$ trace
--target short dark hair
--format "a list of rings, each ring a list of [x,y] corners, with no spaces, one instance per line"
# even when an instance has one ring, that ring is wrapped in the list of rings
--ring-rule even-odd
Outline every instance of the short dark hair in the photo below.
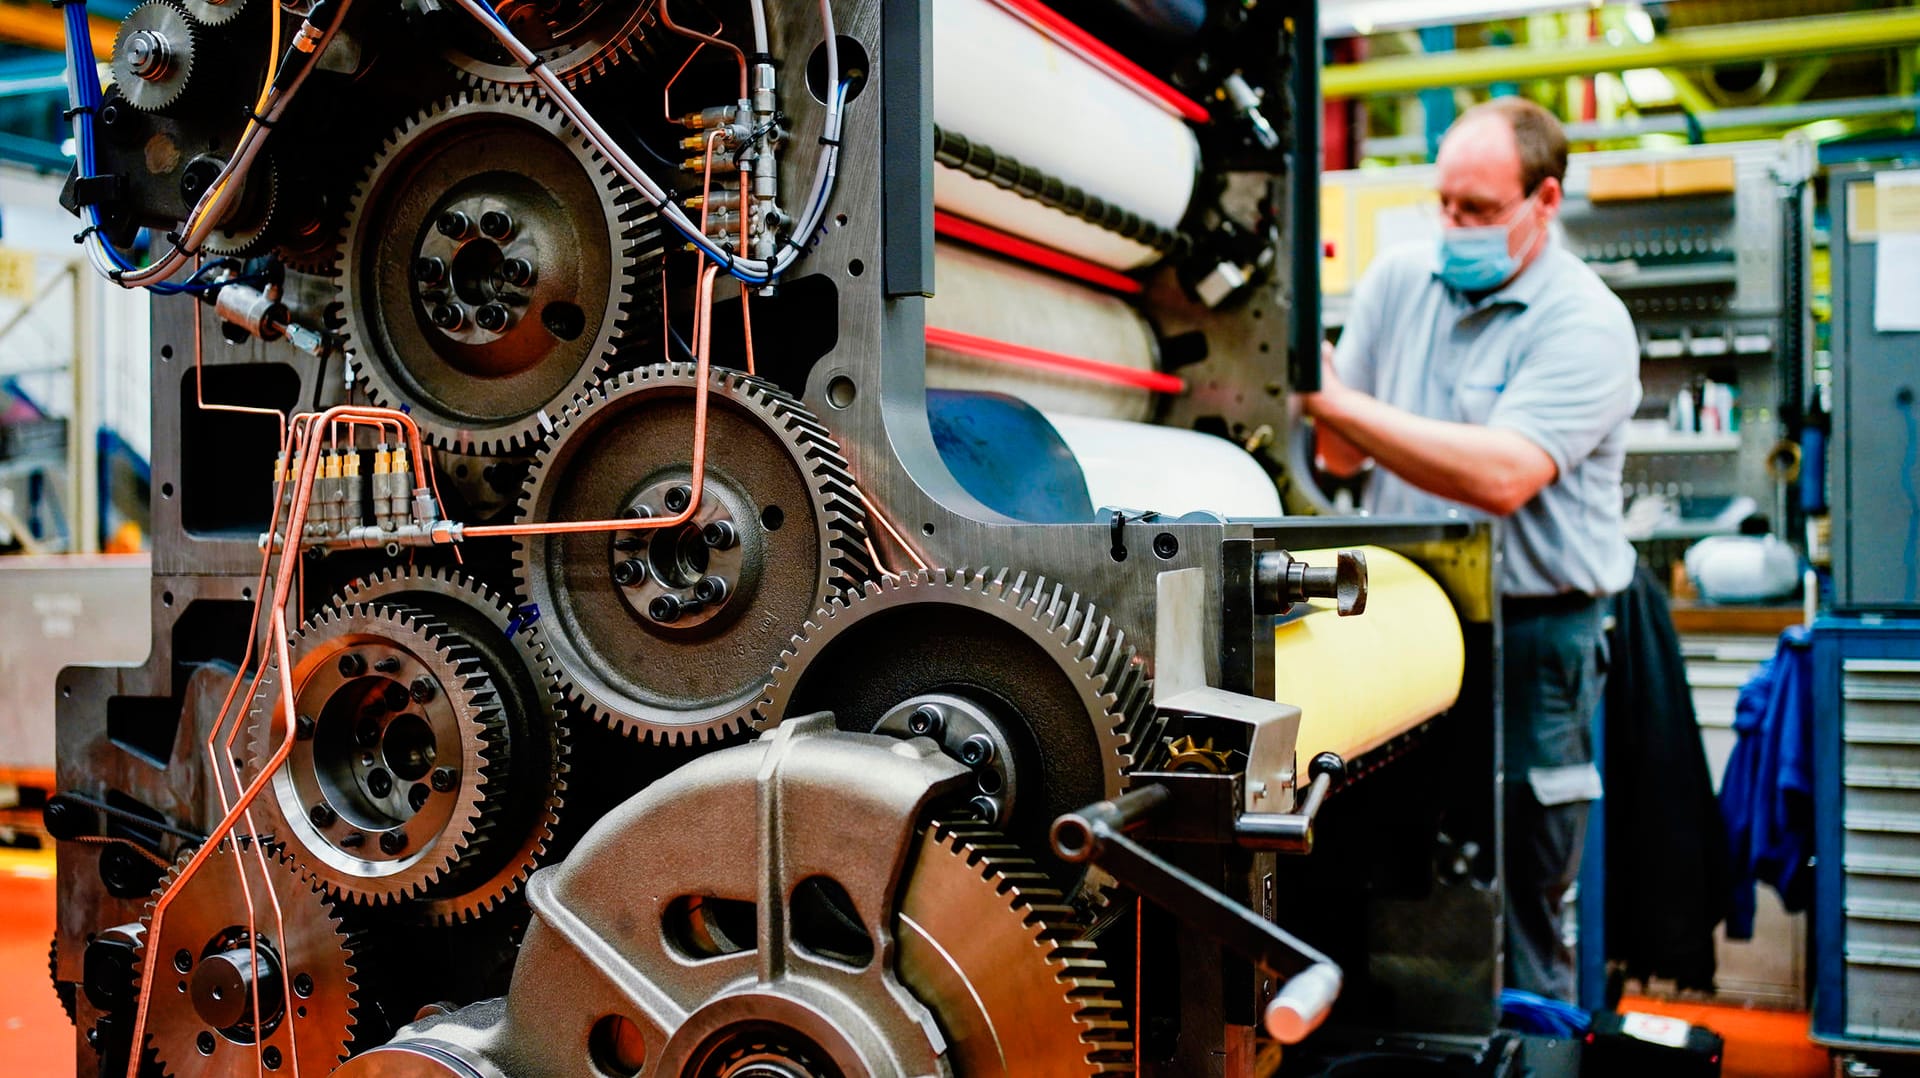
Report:
[[[1461,114],[1455,126],[1481,115],[1496,115],[1507,121],[1515,136],[1520,162],[1520,176],[1523,192],[1531,196],[1548,177],[1563,183],[1568,159],[1568,144],[1562,124],[1552,112],[1532,101],[1518,96],[1503,96],[1474,105]]]

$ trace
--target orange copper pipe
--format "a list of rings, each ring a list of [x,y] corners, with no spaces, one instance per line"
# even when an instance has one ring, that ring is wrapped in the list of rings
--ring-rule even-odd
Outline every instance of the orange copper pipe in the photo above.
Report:
[[[737,59],[740,71],[739,84],[739,99],[743,101],[749,98],[749,81],[747,60],[743,51],[738,46],[715,35],[698,32],[675,23],[668,12],[666,0],[659,0],[658,9],[662,25],[676,34],[730,51]]]

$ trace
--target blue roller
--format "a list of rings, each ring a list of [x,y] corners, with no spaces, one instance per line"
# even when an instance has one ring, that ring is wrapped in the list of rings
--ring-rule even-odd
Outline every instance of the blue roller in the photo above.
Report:
[[[1033,523],[1080,523],[1095,519],[1084,474],[1065,442],[1037,409],[1014,397],[999,394],[944,390],[928,391],[928,414],[934,441],[943,461],[965,490],[986,506],[1013,519]]]

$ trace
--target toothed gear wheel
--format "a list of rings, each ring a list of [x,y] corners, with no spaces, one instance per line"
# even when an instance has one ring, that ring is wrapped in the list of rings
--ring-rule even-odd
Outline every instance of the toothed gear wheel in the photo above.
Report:
[[[182,0],[183,5],[188,13],[200,24],[209,28],[223,26],[236,20],[247,8],[250,0]]]
[[[56,934],[50,942],[48,967],[53,988],[69,1024],[76,1023],[78,983],[60,979],[58,957],[59,951],[58,938]]]
[[[490,911],[523,887],[530,873],[544,861],[565,799],[569,744],[562,703],[539,631],[487,585],[450,569],[390,569],[351,585],[333,606],[394,602],[422,611],[444,623],[479,653],[502,697],[505,722],[503,751],[510,766],[495,814],[494,832],[487,851],[464,854],[458,878],[464,883],[457,893],[433,887],[423,902],[423,911],[438,922],[465,920]]]
[[[552,102],[524,93],[493,89],[455,96],[415,117],[387,140],[351,200],[337,268],[341,330],[366,391],[373,403],[408,409],[435,446],[460,452],[503,453],[528,449],[567,404],[596,384],[633,324],[641,291],[658,277],[642,271],[662,250],[656,218],[606,160]]]
[[[253,808],[260,831],[282,845],[291,860],[331,895],[367,905],[423,898],[453,915],[466,912],[475,887],[487,885],[497,867],[496,841],[512,842],[501,826],[515,780],[504,694],[483,651],[442,619],[418,607],[386,599],[324,609],[302,627],[290,646],[295,716],[284,714],[278,667],[269,667],[250,714],[253,767],[268,761],[295,723],[291,752]]]
[[[1039,866],[998,832],[965,823],[955,826],[937,822],[923,830],[898,908],[896,933],[899,980],[936,1014],[946,1038],[952,1074],[978,1078],[1043,1074],[1055,1078],[1132,1072],[1131,1043],[1106,967],[1075,913]]]
[[[244,186],[227,217],[207,234],[200,247],[201,252],[210,256],[245,258],[265,252],[272,244],[271,232],[276,226],[280,195],[279,170],[273,159],[267,158],[255,164],[243,181]]]
[[[113,79],[124,101],[141,112],[160,112],[179,102],[193,80],[200,40],[193,20],[171,0],[148,0],[127,15],[116,36],[111,63]]]
[[[568,696],[600,721],[650,742],[690,745],[744,731],[782,648],[821,602],[871,573],[865,554],[865,517],[846,461],[829,432],[799,402],[760,379],[717,368],[710,369],[704,491],[695,517],[681,528],[526,536],[515,551],[520,591],[541,616],[542,639]],[[521,505],[522,519],[553,522],[676,514],[686,505],[697,371],[692,364],[662,364],[626,373],[569,410],[534,459]]]
[[[181,874],[189,857],[183,856],[147,905],[137,957],[141,967],[152,965],[145,1045],[172,1078],[222,1078],[267,1066],[284,1073],[327,1074],[348,1055],[357,987],[353,956],[339,917],[324,897],[279,859],[264,857],[244,837],[245,849],[224,840],[174,896],[154,932],[154,905]]]
[[[892,725],[917,702],[961,701],[995,731],[1011,760],[970,762],[956,745],[942,745],[986,781],[995,763],[1009,764],[1020,776],[1018,790],[980,789],[980,796],[994,799],[992,820],[1028,848],[1047,849],[1047,832],[1056,816],[1125,791],[1132,762],[1129,750],[1152,717],[1151,680],[1122,631],[1081,596],[1044,577],[1009,571],[935,569],[882,577],[823,606],[792,640],[755,717],[763,730],[789,717],[830,710],[843,731],[908,733]],[[1063,882],[1077,875],[1061,868]]]
[[[658,23],[652,0],[504,0],[494,6],[504,23],[545,62],[545,66],[574,89],[608,75],[617,65],[640,58],[647,37]],[[473,84],[527,85],[535,81],[523,66],[513,60],[489,33],[462,18],[451,33],[442,36],[444,56]]]

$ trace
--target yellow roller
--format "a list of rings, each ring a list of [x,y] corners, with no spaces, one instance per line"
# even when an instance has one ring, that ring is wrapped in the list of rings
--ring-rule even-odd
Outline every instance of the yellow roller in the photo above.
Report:
[[[1338,618],[1331,601],[1315,601],[1308,612],[1285,620],[1275,628],[1276,699],[1303,709],[1296,754],[1302,766],[1320,752],[1332,752],[1349,761],[1384,744],[1452,706],[1459,697],[1464,667],[1464,642],[1456,610],[1438,584],[1409,559],[1383,548],[1365,547],[1369,582],[1365,613],[1357,617]],[[1333,566],[1337,551],[1293,551],[1293,556],[1312,565]]]

